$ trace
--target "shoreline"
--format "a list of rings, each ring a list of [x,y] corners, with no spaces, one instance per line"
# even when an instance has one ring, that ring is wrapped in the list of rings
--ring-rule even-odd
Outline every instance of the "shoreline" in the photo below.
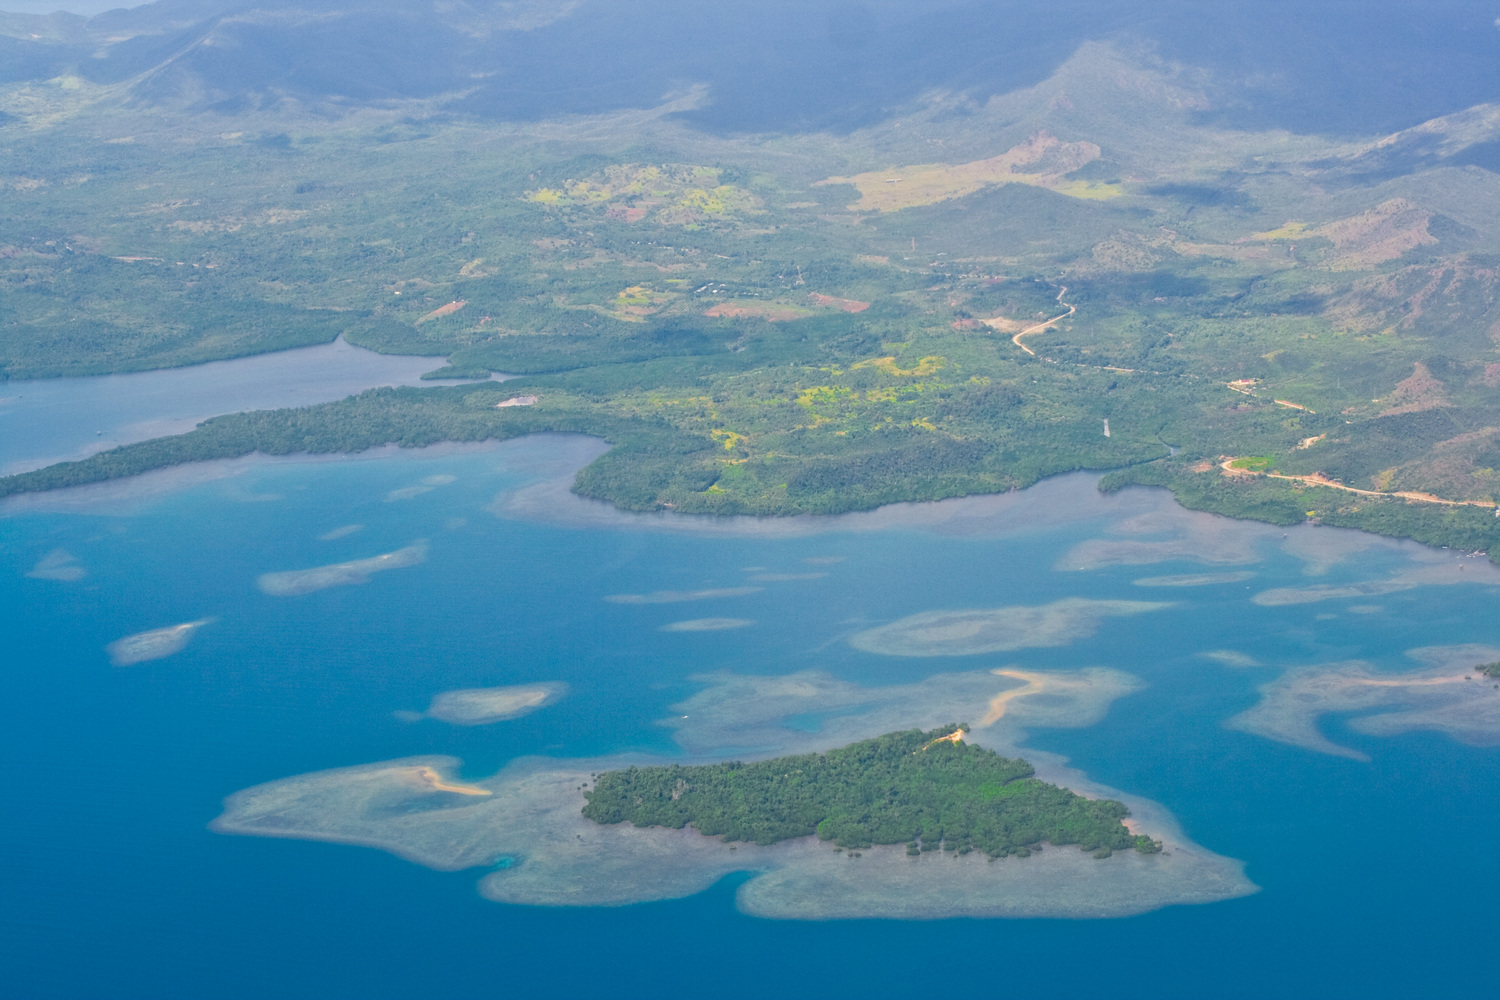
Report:
[[[497,903],[550,907],[612,907],[698,895],[737,871],[751,874],[735,895],[737,910],[766,919],[1120,918],[1176,905],[1200,905],[1258,893],[1238,860],[1215,854],[1186,838],[1173,817],[1158,804],[1091,783],[1049,753],[1027,752],[1043,781],[1064,778],[1079,795],[1114,798],[1130,807],[1132,826],[1164,841],[1167,850],[1154,856],[1121,851],[1101,860],[1073,845],[1049,845],[1027,857],[989,861],[981,852],[909,857],[904,845],[884,845],[846,853],[811,835],[764,846],[706,836],[694,830],[596,823],[581,815],[582,788],[596,771],[665,761],[631,755],[584,759],[518,758],[471,786],[468,799],[445,808],[406,810],[410,796],[446,790],[425,779],[458,767],[453,757],[408,758],[298,775],[245,789],[225,798],[224,811],[208,825],[215,833],[371,846],[432,870],[489,869],[476,886],[481,896]]]
[[[124,477],[0,497],[0,518],[36,512],[128,513],[163,496],[200,485],[241,476],[264,467],[405,460],[420,461],[476,454],[502,455],[509,470],[533,477],[531,482],[500,493],[484,509],[498,517],[579,529],[604,528],[732,537],[801,537],[834,532],[917,530],[943,535],[996,537],[1096,519],[1123,521],[1148,515],[1173,521],[1184,533],[1175,557],[1205,562],[1196,552],[1198,535],[1209,537],[1225,532],[1284,546],[1295,554],[1320,539],[1340,550],[1364,549],[1376,545],[1406,552],[1424,564],[1436,558],[1468,561],[1466,552],[1359,528],[1306,521],[1286,527],[1186,506],[1168,487],[1137,483],[1104,492],[1097,486],[1109,473],[1076,470],[1047,477],[1024,489],[927,500],[900,501],[869,509],[830,514],[731,515],[625,510],[608,501],[580,495],[571,489],[579,472],[612,448],[608,442],[588,434],[545,431],[478,441],[441,441],[416,448],[387,444],[352,452],[269,454],[256,452],[236,457],[182,463]],[[1121,540],[1116,544],[1133,547],[1169,544]],[[1159,562],[1161,558],[1126,558],[1131,565]]]

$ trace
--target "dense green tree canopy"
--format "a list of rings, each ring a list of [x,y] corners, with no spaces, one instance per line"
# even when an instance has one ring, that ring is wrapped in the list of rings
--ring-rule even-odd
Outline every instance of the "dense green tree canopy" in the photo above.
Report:
[[[636,767],[599,774],[583,814],[598,823],[681,828],[691,823],[702,834],[766,845],[814,834],[845,849],[906,842],[911,854],[938,848],[965,853],[978,849],[992,857],[1027,856],[1044,841],[1059,845],[1077,844],[1101,857],[1128,847],[1147,854],[1160,850],[1160,842],[1130,833],[1121,821],[1129,811],[1120,801],[1090,799],[1035,778],[1032,765],[962,741],[963,726],[951,725],[926,732],[914,730],[893,733],[820,754],[797,755],[750,763],[734,761],[709,765]]]

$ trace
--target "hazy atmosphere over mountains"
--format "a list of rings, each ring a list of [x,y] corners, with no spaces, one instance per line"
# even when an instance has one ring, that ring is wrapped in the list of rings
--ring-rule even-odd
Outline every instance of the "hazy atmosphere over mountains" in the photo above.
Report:
[[[453,110],[501,120],[645,107],[702,84],[708,99],[684,118],[713,131],[848,130],[877,120],[929,90],[963,91],[979,99],[1039,82],[1087,40],[1116,40],[1145,47],[1159,57],[1202,69],[1215,106],[1205,115],[1229,125],[1347,133],[1392,130],[1480,102],[1500,91],[1500,35],[1492,5],[1464,0],[1429,0],[1420,4],[1375,4],[1343,0],[1260,0],[1254,3],[1210,3],[1193,0],[1058,0],[1047,5],[989,0],[823,0],[706,3],[684,0],[494,0],[249,3],[238,0],[168,0],[94,16],[22,14],[0,20],[0,81],[43,80],[72,72],[93,83],[125,86],[137,101],[234,112],[284,99],[351,104],[444,96]]]

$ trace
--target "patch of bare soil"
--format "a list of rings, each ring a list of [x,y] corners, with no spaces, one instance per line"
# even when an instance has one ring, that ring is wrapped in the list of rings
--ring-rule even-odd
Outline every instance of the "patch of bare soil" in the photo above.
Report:
[[[815,292],[808,296],[817,306],[837,308],[848,313],[861,313],[870,307],[870,303],[861,301],[834,297]]]
[[[1451,405],[1442,383],[1434,377],[1423,363],[1417,361],[1412,375],[1399,383],[1386,401],[1391,405],[1380,413],[1381,417],[1430,410]]]
[[[454,300],[429,312],[418,318],[415,322],[419,324],[456,313],[467,305],[466,300]]]
[[[783,322],[795,320],[810,315],[807,311],[790,306],[771,303],[735,302],[724,302],[716,305],[704,312],[705,316],[720,318],[745,318],[752,317],[764,319],[770,322]]]
[[[1358,279],[1348,290],[1329,298],[1323,314],[1339,328],[1355,332],[1420,330],[1428,333],[1461,332],[1489,322],[1486,314],[1490,304],[1500,297],[1500,270],[1477,266],[1461,256],[1439,264],[1408,267],[1391,273]],[[1500,328],[1492,328],[1489,334],[1500,344]],[[1331,290],[1315,290],[1328,294]]]
[[[1395,259],[1418,247],[1438,243],[1427,229],[1433,214],[1404,199],[1389,200],[1368,211],[1352,217],[1335,221],[1309,231],[1307,235],[1325,237],[1334,244],[1336,251],[1328,263],[1335,270],[1357,270]]]

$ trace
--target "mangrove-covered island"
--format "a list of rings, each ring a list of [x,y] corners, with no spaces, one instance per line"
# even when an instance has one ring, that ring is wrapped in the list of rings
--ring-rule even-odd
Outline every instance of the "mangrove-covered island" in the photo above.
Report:
[[[994,858],[1031,855],[1044,841],[1060,846],[1074,844],[1102,859],[1128,847],[1145,854],[1161,851],[1161,841],[1131,833],[1122,822],[1130,811],[1119,801],[1090,799],[1036,779],[1030,764],[963,741],[967,726],[952,724],[929,731],[913,730],[891,733],[823,753],[784,756],[759,762],[633,767],[599,774],[582,813],[596,823],[681,828],[689,824],[704,835],[765,845],[813,835],[849,850],[904,843],[910,856],[938,849],[965,854],[978,850]]]

